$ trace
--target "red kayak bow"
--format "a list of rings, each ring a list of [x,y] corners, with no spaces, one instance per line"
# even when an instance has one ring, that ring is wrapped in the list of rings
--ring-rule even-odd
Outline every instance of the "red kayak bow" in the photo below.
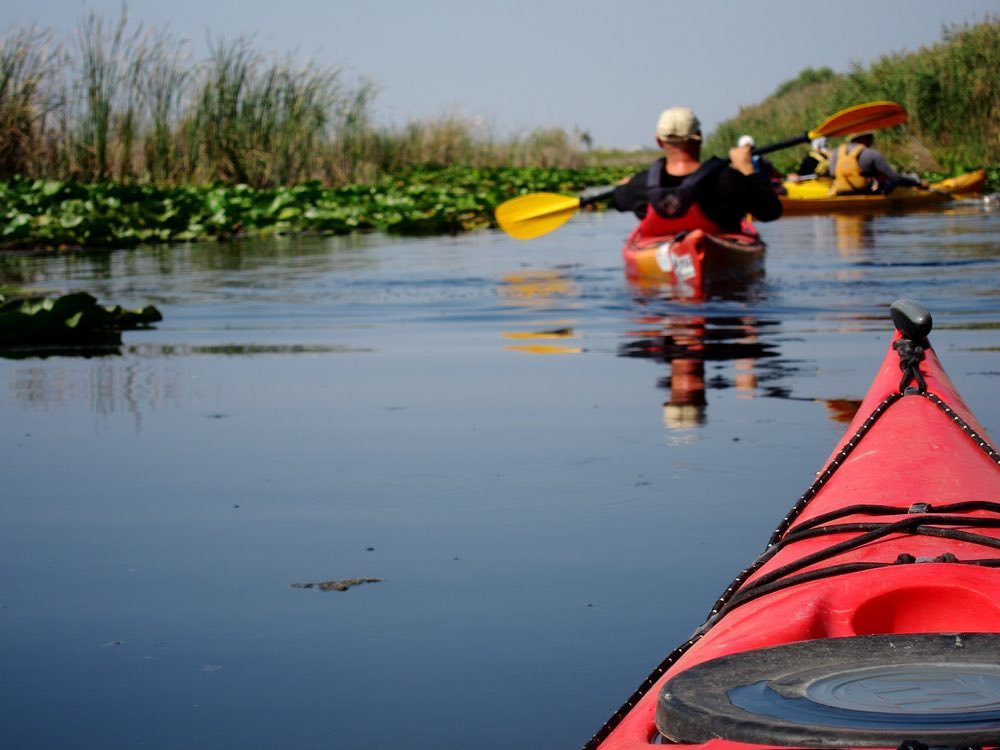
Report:
[[[816,480],[779,524],[762,554],[730,585],[692,638],[673,652],[587,745],[588,750],[640,750],[664,744],[708,750],[751,750],[755,748],[863,748],[994,747],[1000,745],[1000,456],[944,371],[928,340],[932,318],[919,303],[900,299],[891,308],[897,332],[858,413]]]

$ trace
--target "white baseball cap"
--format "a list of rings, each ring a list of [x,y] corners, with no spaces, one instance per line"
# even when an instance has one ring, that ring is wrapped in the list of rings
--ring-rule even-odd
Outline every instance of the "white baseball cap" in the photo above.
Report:
[[[701,130],[699,120],[688,107],[674,107],[664,110],[661,114],[657,123],[656,135],[659,140],[668,141],[674,141],[701,140]]]

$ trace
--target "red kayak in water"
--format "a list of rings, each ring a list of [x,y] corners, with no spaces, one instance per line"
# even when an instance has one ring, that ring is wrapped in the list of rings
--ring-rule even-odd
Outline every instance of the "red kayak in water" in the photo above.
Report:
[[[637,226],[627,238],[622,252],[627,278],[639,284],[658,283],[673,287],[675,296],[686,299],[699,299],[710,293],[714,287],[747,281],[760,276],[763,272],[766,246],[752,227],[740,233],[714,235],[698,229],[667,236],[651,237],[642,236]]]
[[[752,750],[756,748],[980,748],[1000,746],[1000,457],[949,379],[928,340],[932,316],[917,302],[899,299],[890,308],[897,330],[863,404],[817,478],[777,527],[762,554],[735,578],[692,638],[668,656],[586,746],[587,750],[636,750],[665,745],[712,750]]]

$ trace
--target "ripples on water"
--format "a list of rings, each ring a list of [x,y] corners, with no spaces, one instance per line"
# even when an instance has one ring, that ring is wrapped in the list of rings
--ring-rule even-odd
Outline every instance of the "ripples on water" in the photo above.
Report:
[[[795,217],[761,227],[769,248],[765,278],[700,304],[685,303],[625,284],[618,254],[630,217],[583,214],[555,233],[525,244],[492,232],[452,238],[287,239],[71,256],[6,259],[5,272],[42,289],[86,289],[108,304],[157,304],[165,319],[155,330],[126,333],[121,350],[109,356],[0,358],[6,484],[0,514],[0,709],[3,746],[37,748],[379,748],[402,741],[410,747],[552,748],[580,746],[661,658],[699,624],[721,589],[759,550],[774,524],[811,480],[863,394],[890,340],[887,305],[902,295],[924,301],[936,318],[932,341],[957,385],[991,434],[1000,435],[996,388],[1000,374],[1000,216],[972,202],[947,212],[867,217]],[[345,592],[294,589],[293,582],[381,578]]]

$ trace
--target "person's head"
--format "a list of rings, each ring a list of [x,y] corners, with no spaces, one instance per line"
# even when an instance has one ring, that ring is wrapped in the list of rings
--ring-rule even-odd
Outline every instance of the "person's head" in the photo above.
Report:
[[[828,149],[828,145],[827,138],[822,136],[816,138],[812,140],[811,145],[811,149],[815,151],[825,151]]]
[[[659,117],[656,128],[656,139],[662,145],[681,145],[700,144],[702,136],[699,120],[688,107],[673,107],[663,111]]]
[[[866,131],[852,135],[850,141],[853,143],[858,143],[868,147],[872,146],[874,139],[874,133],[871,131]]]
[[[755,140],[750,134],[744,134],[738,139],[737,146],[742,148],[748,146],[752,148],[755,146]]]

